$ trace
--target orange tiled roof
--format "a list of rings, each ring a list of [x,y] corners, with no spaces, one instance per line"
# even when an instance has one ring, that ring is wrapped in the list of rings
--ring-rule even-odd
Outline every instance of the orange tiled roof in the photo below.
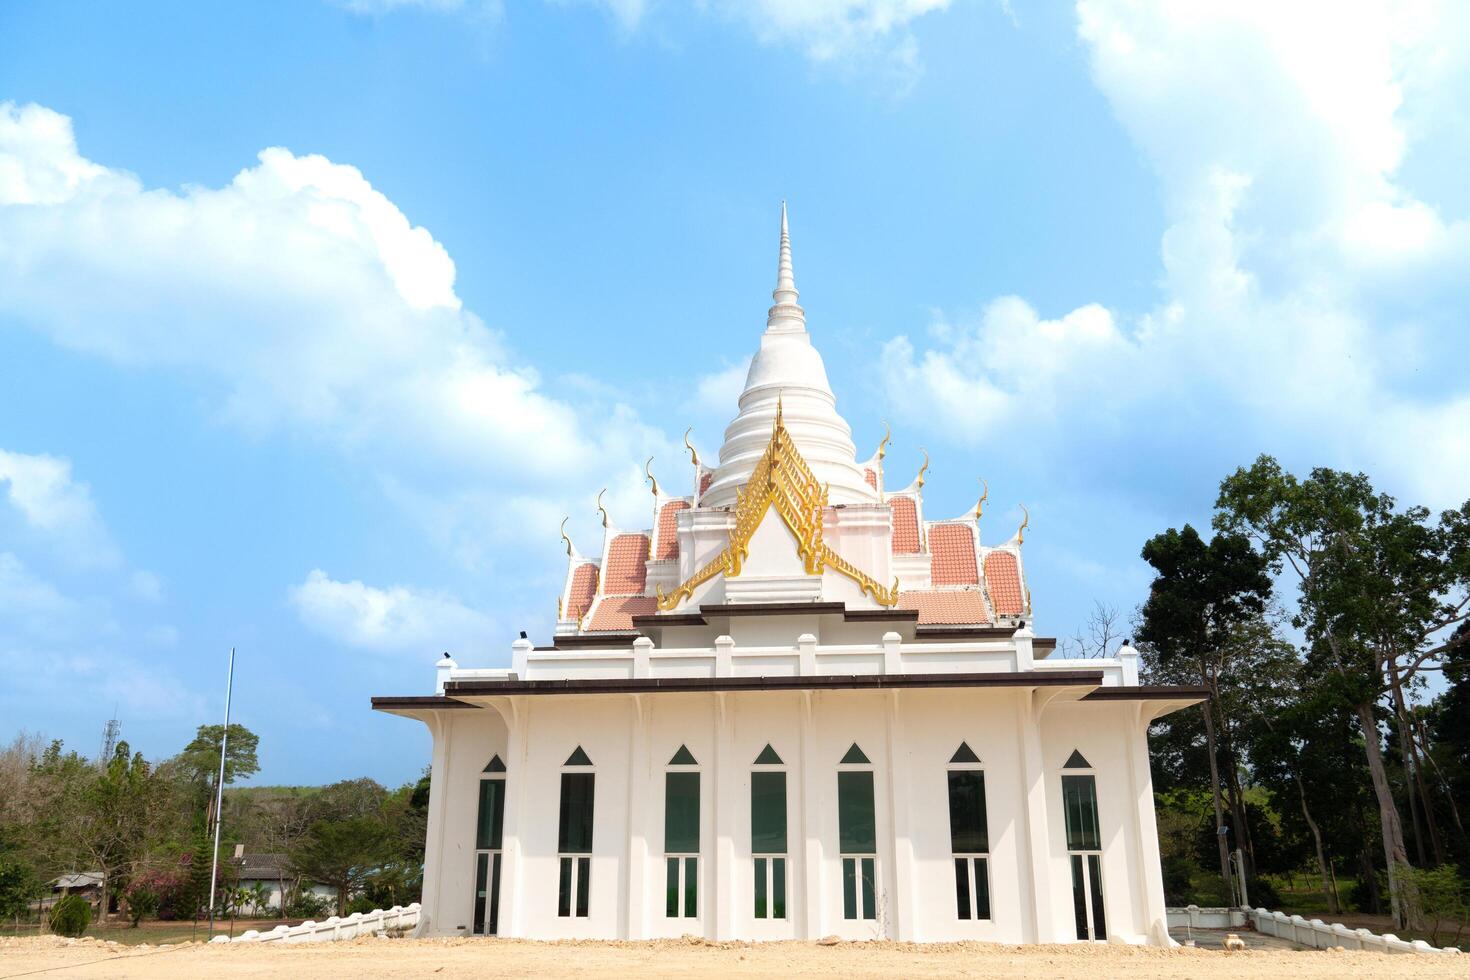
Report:
[[[932,525],[929,529],[929,547],[932,555],[931,578],[934,586],[965,585],[979,585],[979,579],[972,528],[965,524],[945,523]]]
[[[997,615],[1018,616],[1024,612],[1024,595],[1020,578],[1018,563],[1014,555],[1007,551],[995,550],[986,555],[984,561],[984,575]]]
[[[571,620],[580,620],[591,606],[596,594],[598,581],[598,568],[593,562],[583,562],[574,570],[568,594],[568,600],[565,612],[565,618]]]
[[[877,476],[875,471],[870,468],[865,468],[864,473],[865,483],[875,490],[877,489]]]
[[[689,502],[681,500],[667,502],[660,511],[655,559],[670,559],[678,557],[679,551],[677,533],[677,513],[690,508]]]
[[[629,595],[643,593],[646,582],[646,563],[649,550],[649,543],[647,535],[635,533],[624,533],[616,536],[610,544],[603,577],[602,590],[605,595]]]
[[[964,625],[989,623],[990,619],[982,594],[975,590],[917,590],[900,593],[898,609],[918,609],[920,625]]]
[[[649,596],[616,596],[603,598],[598,604],[587,631],[609,631],[633,629],[632,617],[637,616],[650,615],[656,612],[656,598]]]
[[[707,471],[701,474],[699,482],[699,489],[698,494],[702,497],[709,487],[712,481],[713,475],[713,471]]]
[[[912,498],[904,496],[895,496],[889,501],[892,513],[893,530],[892,535],[892,553],[897,554],[912,554],[920,552],[916,504]]]

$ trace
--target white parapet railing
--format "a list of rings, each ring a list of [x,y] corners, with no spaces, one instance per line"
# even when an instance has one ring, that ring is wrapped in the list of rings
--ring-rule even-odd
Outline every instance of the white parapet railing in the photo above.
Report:
[[[1365,928],[1352,929],[1340,923],[1328,924],[1322,921],[1265,909],[1205,908],[1192,905],[1182,908],[1172,907],[1166,910],[1169,928],[1228,929],[1249,926],[1259,933],[1288,940],[1297,944],[1318,949],[1341,947],[1350,950],[1368,950],[1389,953],[1424,954],[1460,954],[1460,950],[1454,947],[1436,948],[1422,940],[1407,941],[1390,934],[1378,935]]]
[[[288,943],[327,942],[388,933],[400,934],[413,930],[419,924],[421,907],[418,902],[403,907],[395,906],[386,910],[381,909],[366,913],[357,913],[344,917],[333,916],[321,922],[309,920],[295,926],[280,925],[268,931],[247,930],[237,937],[215,936],[211,943]]]

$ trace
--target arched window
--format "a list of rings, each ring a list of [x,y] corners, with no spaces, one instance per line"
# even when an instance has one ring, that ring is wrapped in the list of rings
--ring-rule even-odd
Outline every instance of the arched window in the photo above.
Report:
[[[593,763],[579,745],[566,760],[561,775],[558,840],[559,873],[558,892],[558,917],[587,917],[590,891],[590,872],[594,825],[595,773],[592,769]]]
[[[756,919],[786,919],[786,873],[788,849],[787,818],[787,774],[784,761],[768,743],[755,760],[751,778],[751,850],[753,857],[754,899],[754,915]]]
[[[956,887],[956,909],[958,919],[990,919],[990,894],[988,874],[988,829],[984,774],[981,761],[967,743],[962,742],[949,761],[947,777],[950,828]]]
[[[506,768],[499,756],[495,754],[483,769],[479,782],[476,834],[474,910],[473,934],[498,934],[498,921],[506,774]]]
[[[681,745],[670,761],[665,776],[666,917],[697,918],[700,842],[700,774],[697,761],[685,745]]]
[[[1074,914],[1077,939],[1105,941],[1107,937],[1101,869],[1101,840],[1095,777],[1091,764],[1075,749],[1063,766],[1064,772],[1061,777],[1066,839],[1073,884]]]
[[[876,836],[874,798],[874,775],[872,763],[857,744],[853,743],[838,765],[839,850],[843,871],[843,897],[844,919],[876,920]]]

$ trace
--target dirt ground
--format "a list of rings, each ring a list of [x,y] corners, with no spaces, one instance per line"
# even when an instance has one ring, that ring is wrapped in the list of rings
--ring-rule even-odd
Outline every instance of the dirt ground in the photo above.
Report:
[[[311,945],[197,944],[127,947],[94,940],[43,938],[0,939],[0,978],[39,975],[91,978],[279,978],[285,976],[362,979],[368,977],[676,977],[686,980],[692,976],[783,977],[947,977],[1210,978],[1291,977],[1295,980],[1348,977],[1391,978],[1470,977],[1470,956],[1395,956],[1366,952],[1168,950],[1119,946],[1009,946],[972,943],[917,945],[887,942],[843,943],[827,946],[803,942],[744,944],[695,940],[640,942],[540,942],[486,939],[421,940],[374,938]]]

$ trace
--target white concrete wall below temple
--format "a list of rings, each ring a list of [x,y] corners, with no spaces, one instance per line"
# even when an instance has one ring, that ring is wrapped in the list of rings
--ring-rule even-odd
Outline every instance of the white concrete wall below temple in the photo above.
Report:
[[[1051,703],[1042,716],[1040,743],[1044,771],[1046,840],[1035,843],[1048,901],[1037,923],[1029,880],[1030,851],[1021,717],[1031,691],[1002,689],[547,696],[519,698],[526,733],[523,758],[510,759],[502,712],[490,708],[439,711],[448,751],[435,750],[446,770],[435,791],[444,793],[440,848],[430,839],[426,930],[438,935],[472,932],[475,812],[481,769],[498,752],[510,770],[500,932],[535,938],[646,938],[683,935],[757,939],[890,936],[914,941],[1073,942],[1071,884],[1061,804],[1061,768],[1073,750],[1081,750],[1096,773],[1103,846],[1103,884],[1110,937],[1129,942],[1164,941],[1152,928],[1164,915],[1158,866],[1146,765],[1140,780],[1136,755],[1142,735],[1135,702]],[[991,919],[957,918],[947,792],[948,761],[964,740],[984,763],[990,846]],[[873,764],[878,852],[878,919],[844,920],[837,809],[837,774],[841,758],[855,742]],[[768,742],[786,764],[788,810],[787,919],[754,919],[749,784],[754,760]],[[701,776],[700,891],[697,918],[667,918],[664,913],[664,778],[681,743],[695,756]],[[579,744],[592,759],[596,776],[590,912],[587,918],[557,917],[558,813],[562,765]]]

